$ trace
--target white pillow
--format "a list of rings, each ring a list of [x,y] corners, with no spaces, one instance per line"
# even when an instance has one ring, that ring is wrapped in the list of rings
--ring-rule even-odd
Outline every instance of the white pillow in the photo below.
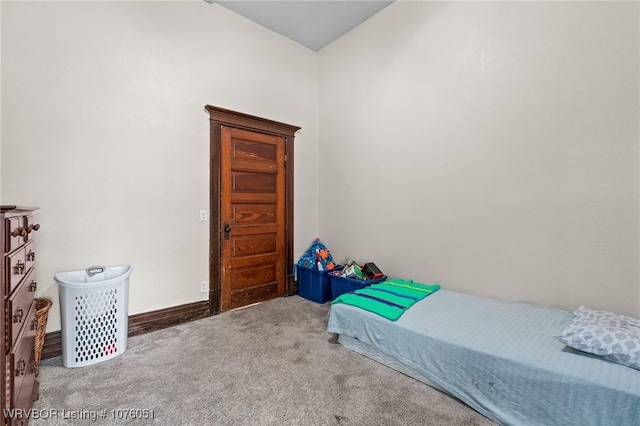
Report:
[[[640,320],[614,313],[587,309],[581,306],[574,314],[574,318],[556,338],[563,343],[577,350],[601,356],[607,360],[640,370]]]

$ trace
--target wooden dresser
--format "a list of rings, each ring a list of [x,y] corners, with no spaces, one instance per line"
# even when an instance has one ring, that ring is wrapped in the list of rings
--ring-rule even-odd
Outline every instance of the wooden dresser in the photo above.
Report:
[[[4,333],[0,362],[4,387],[2,394],[2,414],[0,425],[25,425],[29,421],[26,417],[34,401],[38,397],[37,366],[35,360],[34,341],[37,327],[34,297],[36,289],[35,266],[35,247],[34,236],[40,226],[34,222],[33,213],[37,208],[1,205],[0,210],[0,239],[3,249],[3,260],[0,264],[0,273],[2,294],[0,298],[4,315],[0,315],[0,328]]]

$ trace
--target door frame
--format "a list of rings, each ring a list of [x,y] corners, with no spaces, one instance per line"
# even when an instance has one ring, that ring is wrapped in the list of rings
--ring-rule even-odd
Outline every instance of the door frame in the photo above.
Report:
[[[283,137],[285,141],[285,251],[284,255],[285,269],[285,296],[290,296],[296,293],[295,283],[293,276],[293,241],[294,237],[293,228],[293,199],[294,143],[295,133],[301,128],[295,126],[243,113],[209,105],[205,105],[205,110],[210,116],[210,190],[209,257],[209,309],[212,315],[220,313],[222,292],[221,283],[222,258],[221,253],[222,248],[221,241],[222,232],[220,219],[221,211],[221,180],[220,153],[221,131],[222,126],[226,126]]]

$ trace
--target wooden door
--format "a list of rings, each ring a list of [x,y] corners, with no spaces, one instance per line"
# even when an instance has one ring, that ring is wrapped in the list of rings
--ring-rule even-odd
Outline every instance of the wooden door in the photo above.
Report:
[[[222,294],[221,307],[223,311],[284,295],[284,267],[285,181],[284,158],[285,141],[283,137],[223,126],[221,130],[221,204]]]
[[[205,109],[210,114],[210,157],[211,161],[210,182],[210,266],[209,275],[210,287],[209,292],[210,310],[212,314],[279,296],[296,294],[296,287],[292,272],[293,266],[293,142],[299,127],[206,104]]]

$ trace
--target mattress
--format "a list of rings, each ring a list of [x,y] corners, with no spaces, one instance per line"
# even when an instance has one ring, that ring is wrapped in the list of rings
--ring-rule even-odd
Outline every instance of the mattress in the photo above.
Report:
[[[454,396],[485,416],[501,424],[518,425],[640,425],[640,371],[570,349],[554,338],[572,319],[572,313],[543,306],[485,298],[447,290],[440,290],[417,303],[395,322],[355,307],[344,304],[331,305],[327,331],[339,334],[344,345]]]

